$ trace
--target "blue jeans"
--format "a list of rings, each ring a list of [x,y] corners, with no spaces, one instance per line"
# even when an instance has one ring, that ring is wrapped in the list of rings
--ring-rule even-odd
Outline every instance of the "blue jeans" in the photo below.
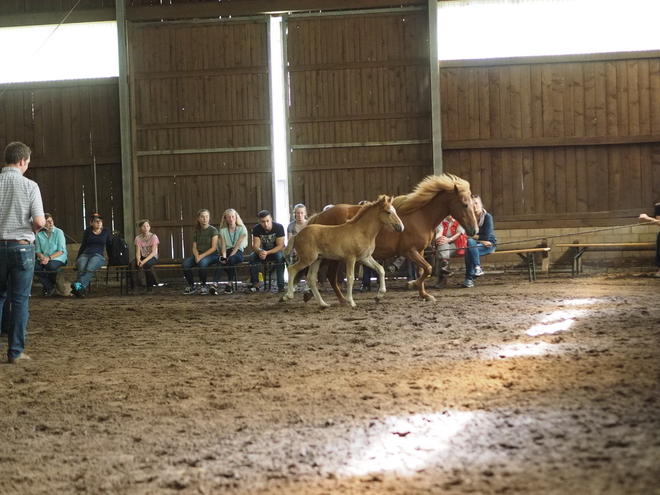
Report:
[[[35,249],[33,244],[20,244],[14,241],[0,241],[0,305],[3,309],[3,318],[7,318],[7,313],[4,309],[6,300],[10,300],[9,319],[9,326],[0,321],[0,326],[7,331],[8,345],[7,355],[9,359],[14,359],[20,356],[24,350],[26,338],[26,329],[29,315],[28,306],[34,272],[35,258]]]
[[[284,285],[285,257],[282,251],[272,254],[266,256],[265,260],[261,260],[257,251],[251,253],[249,257],[251,281],[252,284],[257,284],[259,281],[258,277],[261,263],[264,261],[276,262],[277,286],[282,288]]]
[[[464,259],[465,257],[466,279],[473,280],[476,266],[480,266],[480,257],[492,253],[496,250],[496,246],[487,247],[473,239],[469,238],[468,241],[468,249],[466,249]]]
[[[34,273],[40,281],[44,289],[47,290],[55,287],[57,280],[58,272],[57,270],[65,264],[61,261],[57,260],[50,260],[45,266],[40,263],[36,263],[35,266]]]
[[[105,258],[100,254],[95,253],[87,254],[83,253],[78,258],[76,262],[77,275],[75,281],[81,284],[84,288],[88,287],[94,274],[99,268],[105,264]]]
[[[236,270],[234,267],[238,264],[244,261],[243,251],[237,251],[236,253],[228,258],[226,264],[219,263],[219,265],[215,272],[214,277],[214,283],[218,283],[221,279],[222,271],[226,271],[228,277],[228,281],[231,282],[236,280]]]
[[[182,266],[184,276],[190,286],[194,285],[194,277],[192,268],[197,266],[199,278],[201,284],[206,284],[207,276],[207,266],[218,263],[219,257],[217,254],[210,254],[201,259],[198,264],[195,261],[195,256],[190,256],[183,261]]]

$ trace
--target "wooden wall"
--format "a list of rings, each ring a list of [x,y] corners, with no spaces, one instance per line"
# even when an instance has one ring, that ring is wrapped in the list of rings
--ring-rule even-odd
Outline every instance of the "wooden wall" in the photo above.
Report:
[[[660,59],[656,56],[622,60],[577,60],[570,62],[521,63],[505,65],[445,67],[441,68],[443,145],[445,170],[471,180],[473,191],[482,195],[486,204],[499,217],[498,225],[507,227],[581,225],[591,224],[606,211],[613,223],[638,214],[660,199]]]
[[[40,184],[45,210],[54,216],[56,225],[79,243],[86,224],[85,217],[97,210],[104,218],[105,226],[123,232],[121,164],[117,78],[95,80],[21,84],[0,87],[0,118],[0,140],[6,144],[13,141],[22,141],[32,148],[31,163],[26,175]]]
[[[382,193],[397,195],[409,192],[415,184],[433,171],[431,140],[429,55],[427,17],[425,11],[413,10],[406,12],[392,12],[339,16],[292,17],[288,19],[287,58],[290,84],[289,119],[291,154],[290,200],[292,204],[305,203],[310,211],[319,211],[328,203],[355,203],[365,199],[372,200]]]
[[[136,216],[150,218],[153,229],[160,235],[162,258],[180,258],[190,253],[192,232],[198,210],[204,208],[211,210],[212,223],[219,224],[223,212],[230,207],[237,210],[245,222],[256,224],[258,211],[273,208],[273,198],[267,25],[264,17],[257,20],[227,21],[200,24],[132,25],[129,36],[136,174]]]

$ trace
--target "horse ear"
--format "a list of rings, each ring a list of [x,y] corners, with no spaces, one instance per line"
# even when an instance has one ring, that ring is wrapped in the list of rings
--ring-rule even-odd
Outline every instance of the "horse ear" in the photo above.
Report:
[[[457,194],[459,193],[459,189],[457,185],[455,185],[455,193]]]

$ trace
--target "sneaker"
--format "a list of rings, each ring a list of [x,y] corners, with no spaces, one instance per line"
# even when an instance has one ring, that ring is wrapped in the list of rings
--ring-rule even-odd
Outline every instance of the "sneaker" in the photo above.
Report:
[[[80,284],[75,283],[71,283],[70,286],[72,293],[74,296],[79,297],[77,293],[78,293],[78,287],[76,287]]]
[[[198,290],[198,288],[194,285],[192,285],[188,287],[183,291],[185,293],[183,294],[190,295],[196,293]]]
[[[278,291],[276,292],[281,293],[287,292],[287,288],[286,290],[285,286],[281,285],[282,286],[278,286]]]
[[[473,288],[474,286],[474,281],[470,279],[465,279],[462,285],[463,288]]]
[[[24,361],[31,360],[31,359],[27,354],[23,353],[22,354],[15,358],[9,358],[8,356],[8,363],[14,363],[18,361]]]
[[[224,294],[232,294],[234,291],[232,287],[231,283],[230,283],[226,285],[224,290]]]
[[[48,289],[44,289],[44,296],[49,297],[53,296],[53,295],[55,291],[55,287],[52,287]]]
[[[484,275],[484,273],[481,267],[479,266],[478,265],[475,269],[474,275],[475,277],[479,277]]]
[[[396,265],[393,263],[391,263],[388,267],[388,271],[391,273],[396,273],[398,269]]]
[[[214,284],[209,288],[208,293],[211,295],[218,295],[218,290],[216,285]]]
[[[246,288],[246,292],[249,293],[254,293],[259,292],[259,286],[255,284],[251,284]]]
[[[199,295],[209,295],[209,289],[205,286],[203,286],[199,291]]]
[[[360,292],[364,292],[371,291],[371,287],[370,286],[362,285],[359,290]]]

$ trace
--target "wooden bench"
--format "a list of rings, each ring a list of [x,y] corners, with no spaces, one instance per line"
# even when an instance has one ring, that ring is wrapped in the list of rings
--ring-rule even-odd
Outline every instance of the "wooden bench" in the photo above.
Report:
[[[656,243],[637,243],[633,242],[625,243],[585,243],[575,242],[577,243],[565,244],[556,244],[555,247],[565,247],[573,249],[572,272],[572,276],[582,272],[582,262],[581,258],[584,253],[588,249],[604,251],[624,251],[628,250],[632,251],[639,250],[656,250]]]
[[[496,255],[517,254],[524,262],[528,272],[528,278],[531,283],[537,279],[537,273],[535,259],[535,254],[542,253],[543,263],[548,259],[548,254],[551,248],[546,246],[535,246],[537,247],[524,248],[509,250],[496,250],[496,251],[485,256],[490,257]],[[543,267],[543,271],[547,271],[547,266]]]
[[[272,277],[276,263],[272,261],[262,261],[260,269],[264,276],[264,282],[262,285],[264,291],[269,291],[272,286]],[[103,268],[116,268],[120,283],[120,294],[124,294],[124,287],[128,294],[128,266],[113,266],[111,265]],[[152,270],[156,273],[159,271],[177,269],[181,270],[181,262],[170,262],[166,263],[158,263],[152,266]],[[235,265],[236,273],[236,277],[232,282],[234,291],[238,291],[238,269],[249,269],[250,265],[248,260]],[[207,270],[218,269],[219,263],[208,265]],[[108,274],[106,274],[106,284],[108,281]],[[195,266],[192,270],[199,270]]]

